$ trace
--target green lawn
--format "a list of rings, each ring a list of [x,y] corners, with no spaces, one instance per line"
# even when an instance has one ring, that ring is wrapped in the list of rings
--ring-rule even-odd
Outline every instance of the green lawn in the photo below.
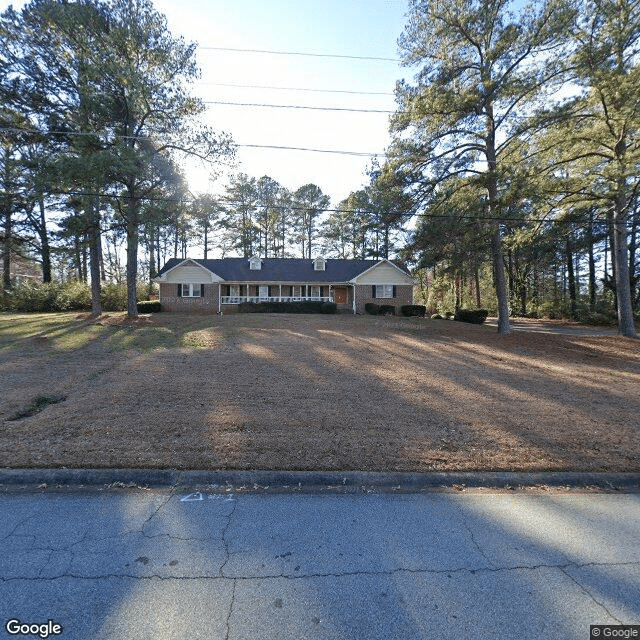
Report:
[[[225,337],[219,327],[213,327],[212,318],[204,316],[153,316],[149,320],[145,315],[136,321],[129,321],[124,313],[109,313],[94,321],[87,315],[76,312],[42,313],[14,313],[2,312],[0,316],[0,351],[5,352],[17,349],[30,349],[39,344],[60,352],[72,351],[92,345],[111,351],[135,350],[144,351],[181,347],[198,349],[215,347]]]

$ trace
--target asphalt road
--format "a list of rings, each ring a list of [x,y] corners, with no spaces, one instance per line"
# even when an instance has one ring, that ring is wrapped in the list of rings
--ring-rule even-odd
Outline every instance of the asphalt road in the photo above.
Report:
[[[536,492],[430,492],[419,494],[192,493],[158,490],[123,489],[98,491],[11,491],[0,495],[0,638],[46,637],[83,640],[208,639],[333,639],[394,640],[467,638],[477,640],[507,638],[587,640],[591,624],[640,624],[640,494]],[[8,631],[51,620],[40,635],[12,635]]]

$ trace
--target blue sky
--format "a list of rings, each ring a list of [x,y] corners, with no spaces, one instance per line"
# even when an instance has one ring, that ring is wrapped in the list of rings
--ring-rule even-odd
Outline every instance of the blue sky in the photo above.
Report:
[[[202,80],[193,87],[193,92],[208,101],[215,101],[383,110],[394,111],[393,92],[396,80],[412,74],[396,62],[250,53],[210,50],[205,47],[220,47],[397,58],[397,40],[404,27],[408,0],[155,0],[155,7],[166,15],[171,32],[200,45],[197,56],[202,72]],[[228,131],[237,143],[340,150],[370,153],[383,152],[388,143],[388,114],[209,105],[205,121],[216,129]],[[256,176],[269,175],[291,190],[310,182],[317,183],[335,204],[367,181],[364,172],[371,158],[297,151],[240,148],[237,170]],[[209,184],[206,171],[190,165],[186,169],[192,192],[220,191],[225,181],[224,177],[215,184]],[[342,91],[382,92],[389,95],[370,95],[230,87],[220,84],[249,85]],[[18,9],[24,2],[0,1],[1,11],[11,4]]]
[[[206,100],[387,110],[394,111],[393,90],[397,79],[405,72],[394,62],[214,51],[203,48],[207,46],[392,58],[397,58],[396,42],[405,22],[406,0],[325,0],[314,2],[295,0],[156,0],[156,7],[166,15],[172,32],[199,43],[198,59],[202,70],[202,82],[194,90]],[[360,113],[209,105],[207,121],[215,127],[229,131],[238,143],[312,148],[364,152],[383,152],[388,142],[388,113]],[[291,189],[313,181],[331,196],[334,204],[364,183],[369,158],[307,152],[242,148],[239,153],[240,169],[251,175],[269,175]],[[367,91],[386,93],[390,95],[361,95],[215,86],[220,84],[234,84],[346,91]],[[190,175],[193,188],[198,191],[207,190],[205,173],[191,170]]]

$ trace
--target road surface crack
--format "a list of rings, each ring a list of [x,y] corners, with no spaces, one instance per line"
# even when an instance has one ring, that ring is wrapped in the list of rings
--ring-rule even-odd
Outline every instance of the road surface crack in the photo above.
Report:
[[[597,600],[595,596],[583,585],[575,578],[571,574],[567,572],[566,568],[561,568],[561,571],[579,587],[584,593],[588,595],[591,600],[598,606],[602,608],[618,625],[625,624],[615,616],[608,608],[604,603]],[[577,568],[581,568],[584,566],[591,566],[589,565],[582,565]],[[638,564],[636,563],[629,563],[632,564]]]
[[[91,580],[119,579],[168,581],[173,580],[189,581],[208,580],[251,581],[249,580],[261,581],[281,579],[294,580],[366,576],[370,577],[391,576],[402,574],[421,575],[447,575],[467,573],[475,574],[507,572],[512,571],[534,571],[542,569],[555,569],[564,572],[570,568],[603,567],[640,567],[640,562],[600,563],[593,563],[579,564],[570,563],[562,565],[541,564],[537,565],[520,565],[505,567],[490,568],[486,567],[460,567],[448,569],[408,568],[399,568],[384,570],[370,570],[300,574],[276,574],[233,576],[217,574],[210,574],[186,576],[169,576],[156,574],[142,575],[119,573],[92,576],[66,573],[57,576],[41,577],[0,577],[0,582],[28,581],[43,582],[64,579]],[[587,590],[583,586],[576,582],[583,590]],[[592,599],[594,597],[587,591]]]
[[[227,539],[227,534],[231,525],[232,519],[234,515],[237,508],[237,499],[233,501],[233,506],[228,515],[226,516],[228,520],[222,532],[221,536],[221,540],[223,545],[225,556],[224,560],[221,565],[219,572],[219,577],[226,577],[224,574],[224,570],[226,566],[230,559],[229,541]]]
[[[229,640],[230,634],[230,623],[231,617],[233,613],[235,601],[236,585],[237,583],[235,579],[233,581],[231,599],[230,603],[229,610],[226,620],[226,627],[225,640]]]

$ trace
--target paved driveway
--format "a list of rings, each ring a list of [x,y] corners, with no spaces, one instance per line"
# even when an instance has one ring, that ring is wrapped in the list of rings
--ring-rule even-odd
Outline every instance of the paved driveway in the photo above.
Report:
[[[528,320],[524,321],[510,320],[511,328],[515,331],[519,331],[565,335],[597,337],[595,336],[615,336],[619,333],[616,328],[573,324],[560,324],[552,321],[538,320]],[[497,328],[497,318],[490,318],[484,323],[488,326]]]
[[[334,639],[393,640],[467,638],[475,640],[505,638],[587,640],[591,624],[640,623],[640,496],[562,493],[472,493],[438,492],[422,494],[251,494],[125,490],[9,493],[0,496],[0,614],[3,637],[12,637],[4,625],[12,619],[25,625],[51,622],[45,633],[68,640],[221,639]],[[63,629],[60,636],[50,634],[57,624]]]

